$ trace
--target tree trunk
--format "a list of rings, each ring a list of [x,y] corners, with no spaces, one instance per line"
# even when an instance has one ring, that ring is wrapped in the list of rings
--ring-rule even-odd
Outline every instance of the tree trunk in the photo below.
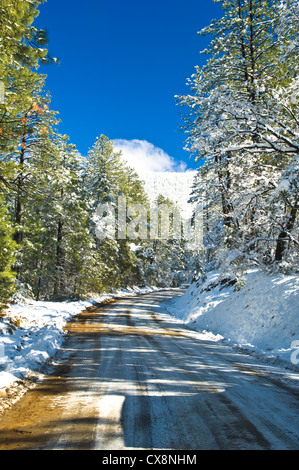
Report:
[[[221,198],[222,202],[222,208],[224,223],[226,226],[231,227],[232,223],[232,215],[233,208],[231,204],[228,199],[228,192],[230,188],[230,173],[228,169],[226,170],[225,177],[222,173],[220,166],[222,165],[221,161],[221,157],[216,157],[216,163],[218,164],[217,171],[218,178]]]
[[[15,241],[19,244],[22,242],[23,236],[23,232],[20,227],[22,222],[22,196],[24,183],[23,180],[23,170],[25,159],[26,136],[24,133],[22,140],[20,158],[19,162],[21,170],[17,180],[17,192],[16,199],[15,216],[15,220],[17,227],[14,237]]]
[[[62,293],[63,287],[62,274],[64,263],[64,251],[62,246],[63,238],[63,223],[61,219],[59,219],[57,229],[57,233],[56,256],[56,277],[53,292],[55,298],[58,298]]]
[[[297,204],[297,200],[291,210],[288,221],[286,225],[286,229],[281,231],[278,237],[276,248],[275,257],[275,261],[282,261],[284,253],[287,247],[289,240],[289,238],[288,233],[293,229],[296,218],[297,211],[298,207]]]
[[[41,283],[41,278],[39,275],[36,285],[36,291],[35,300],[38,301],[39,301],[40,297]]]

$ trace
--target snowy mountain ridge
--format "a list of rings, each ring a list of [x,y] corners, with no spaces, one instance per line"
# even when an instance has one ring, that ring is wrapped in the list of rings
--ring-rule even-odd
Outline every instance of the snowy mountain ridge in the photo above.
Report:
[[[188,203],[190,196],[194,178],[197,172],[196,171],[176,172],[157,172],[146,171],[142,172],[139,172],[139,176],[144,183],[147,194],[151,203],[161,194],[165,197],[170,199],[173,203],[178,204],[185,216],[190,216],[192,211],[192,204]]]

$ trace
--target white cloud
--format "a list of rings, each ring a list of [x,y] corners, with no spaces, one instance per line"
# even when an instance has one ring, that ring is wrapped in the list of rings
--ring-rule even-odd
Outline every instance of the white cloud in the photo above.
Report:
[[[152,171],[154,172],[185,171],[187,166],[184,162],[177,162],[174,158],[170,156],[163,150],[155,146],[151,143],[145,140],[136,140],[114,139],[114,151],[122,151],[122,154],[125,161],[138,172]]]

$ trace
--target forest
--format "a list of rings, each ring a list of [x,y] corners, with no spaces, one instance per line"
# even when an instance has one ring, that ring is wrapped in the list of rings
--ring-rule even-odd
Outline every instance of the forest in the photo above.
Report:
[[[298,134],[298,105],[299,101],[298,78],[298,45],[299,6],[297,0],[283,1],[251,0],[213,0],[222,4],[224,15],[200,31],[198,35],[211,37],[210,45],[201,52],[208,57],[204,67],[196,67],[193,76],[187,81],[191,94],[175,97],[182,108],[183,129],[187,135],[186,147],[200,165],[194,184],[192,199],[202,201],[205,207],[204,240],[198,259],[198,272],[205,272],[215,269],[225,272],[231,272],[240,278],[245,270],[254,266],[268,273],[281,272],[286,274],[298,271],[298,222],[297,218],[299,197]]]
[[[182,131],[187,134],[186,147],[199,166],[190,200],[204,206],[203,242],[196,251],[189,251],[184,239],[137,240],[133,237],[100,239],[96,235],[95,211],[100,203],[115,203],[121,195],[131,204],[150,205],[142,181],[134,170],[123,162],[120,154],[114,151],[112,141],[100,131],[85,158],[67,136],[59,134],[59,112],[51,109],[51,97],[46,87],[46,76],[38,72],[42,63],[54,68],[58,59],[49,56],[47,32],[34,27],[34,21],[39,13],[40,0],[0,0],[0,230],[0,303],[4,307],[18,291],[37,300],[85,299],[93,293],[107,292],[115,288],[137,285],[177,286],[210,270],[217,269],[240,276],[250,266],[257,266],[267,272],[280,271],[286,273],[298,270],[298,150],[298,30],[299,10],[297,0],[213,0],[222,4],[223,15],[201,31],[198,35],[211,37],[210,45],[202,52],[207,58],[205,66],[197,67],[189,80],[190,94],[173,97],[182,113]],[[156,206],[172,203],[161,196],[156,200]],[[138,243],[137,249],[132,250],[132,242]]]
[[[121,194],[129,204],[143,204],[146,208],[149,203],[142,183],[136,173],[121,160],[120,153],[114,152],[112,140],[100,133],[91,148],[87,157],[82,157],[67,136],[59,134],[59,113],[51,109],[51,98],[46,89],[46,76],[38,72],[40,64],[55,66],[57,59],[48,56],[46,31],[37,29],[33,24],[39,13],[40,1],[1,1],[0,45],[1,51],[0,78],[3,91],[3,99],[0,105],[0,143],[1,149],[0,172],[1,205],[0,238],[0,298],[3,306],[17,291],[36,300],[82,299],[93,293],[100,293],[124,286],[173,282],[176,272],[184,270],[186,262],[181,242],[162,240],[154,242],[145,240],[134,252],[130,247],[130,239],[99,239],[96,235],[95,213],[98,205],[108,202],[115,202]],[[173,266],[169,266],[170,253],[176,253],[171,262]],[[170,275],[161,276],[169,268]]]

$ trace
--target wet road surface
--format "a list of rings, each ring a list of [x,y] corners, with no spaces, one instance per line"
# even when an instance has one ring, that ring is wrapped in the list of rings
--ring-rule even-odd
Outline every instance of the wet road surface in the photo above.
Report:
[[[189,329],[165,313],[164,305],[183,291],[171,290],[123,299],[104,306],[90,309],[75,317],[68,325],[68,335],[61,349],[48,367],[43,379],[0,417],[0,450],[115,450],[137,449],[238,450],[299,449],[298,375],[293,372],[261,362],[221,343],[202,339],[202,335]]]

